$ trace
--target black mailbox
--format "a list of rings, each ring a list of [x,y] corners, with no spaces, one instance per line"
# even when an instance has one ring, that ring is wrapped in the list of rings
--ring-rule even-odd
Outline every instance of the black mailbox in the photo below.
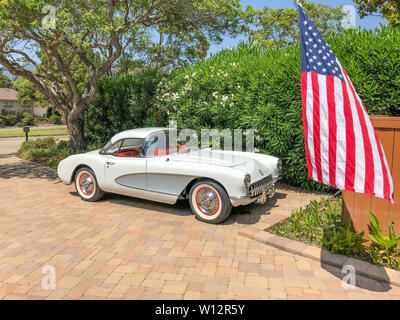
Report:
[[[26,126],[22,128],[24,129],[23,130],[25,134],[26,140],[27,142],[28,140],[28,134],[30,131],[30,127]]]

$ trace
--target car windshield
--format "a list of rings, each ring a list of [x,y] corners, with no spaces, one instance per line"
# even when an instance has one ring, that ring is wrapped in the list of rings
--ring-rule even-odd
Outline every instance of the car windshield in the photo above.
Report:
[[[107,150],[111,145],[111,140],[109,140],[106,144],[101,150],[100,153],[105,153]]]
[[[144,147],[143,153],[145,157],[152,157],[165,155],[180,152],[182,152],[188,148],[185,144],[179,144],[177,136],[178,135],[170,134],[169,130],[163,130],[152,135],[147,138]]]

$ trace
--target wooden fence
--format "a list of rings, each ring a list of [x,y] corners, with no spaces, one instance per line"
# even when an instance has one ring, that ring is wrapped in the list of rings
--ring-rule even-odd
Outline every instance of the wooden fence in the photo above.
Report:
[[[371,119],[383,146],[392,175],[394,181],[395,197],[398,206],[395,206],[386,200],[363,194],[347,191],[343,191],[343,220],[347,220],[351,216],[353,230],[358,232],[365,231],[368,235],[368,226],[370,221],[368,212],[371,211],[379,220],[381,228],[387,236],[389,221],[392,221],[397,235],[400,235],[400,117],[373,116]]]

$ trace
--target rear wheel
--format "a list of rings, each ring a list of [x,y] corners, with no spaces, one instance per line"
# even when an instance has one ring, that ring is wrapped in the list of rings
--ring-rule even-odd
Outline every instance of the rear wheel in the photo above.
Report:
[[[191,208],[194,213],[196,218],[204,222],[216,224],[220,223],[227,219],[231,211],[232,207],[230,200],[225,190],[218,184],[210,180],[201,180],[192,186],[189,197]]]
[[[103,196],[103,192],[98,185],[94,172],[90,168],[85,167],[78,170],[75,175],[75,186],[76,190],[80,196],[84,200],[93,202],[99,200]]]

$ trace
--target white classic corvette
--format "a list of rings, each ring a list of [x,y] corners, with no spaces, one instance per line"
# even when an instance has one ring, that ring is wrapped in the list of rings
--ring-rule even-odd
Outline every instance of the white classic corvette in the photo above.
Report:
[[[82,199],[88,201],[98,201],[105,192],[115,193],[174,205],[178,199],[189,199],[192,210],[199,220],[211,223],[219,223],[225,220],[229,215],[233,206],[246,205],[256,201],[263,202],[274,194],[274,183],[278,180],[282,162],[276,157],[256,153],[193,148],[185,145],[178,145],[177,140],[170,136],[168,128],[144,128],[124,131],[112,137],[103,149],[70,156],[59,163],[58,174],[61,180],[68,184],[74,182],[77,191]]]

